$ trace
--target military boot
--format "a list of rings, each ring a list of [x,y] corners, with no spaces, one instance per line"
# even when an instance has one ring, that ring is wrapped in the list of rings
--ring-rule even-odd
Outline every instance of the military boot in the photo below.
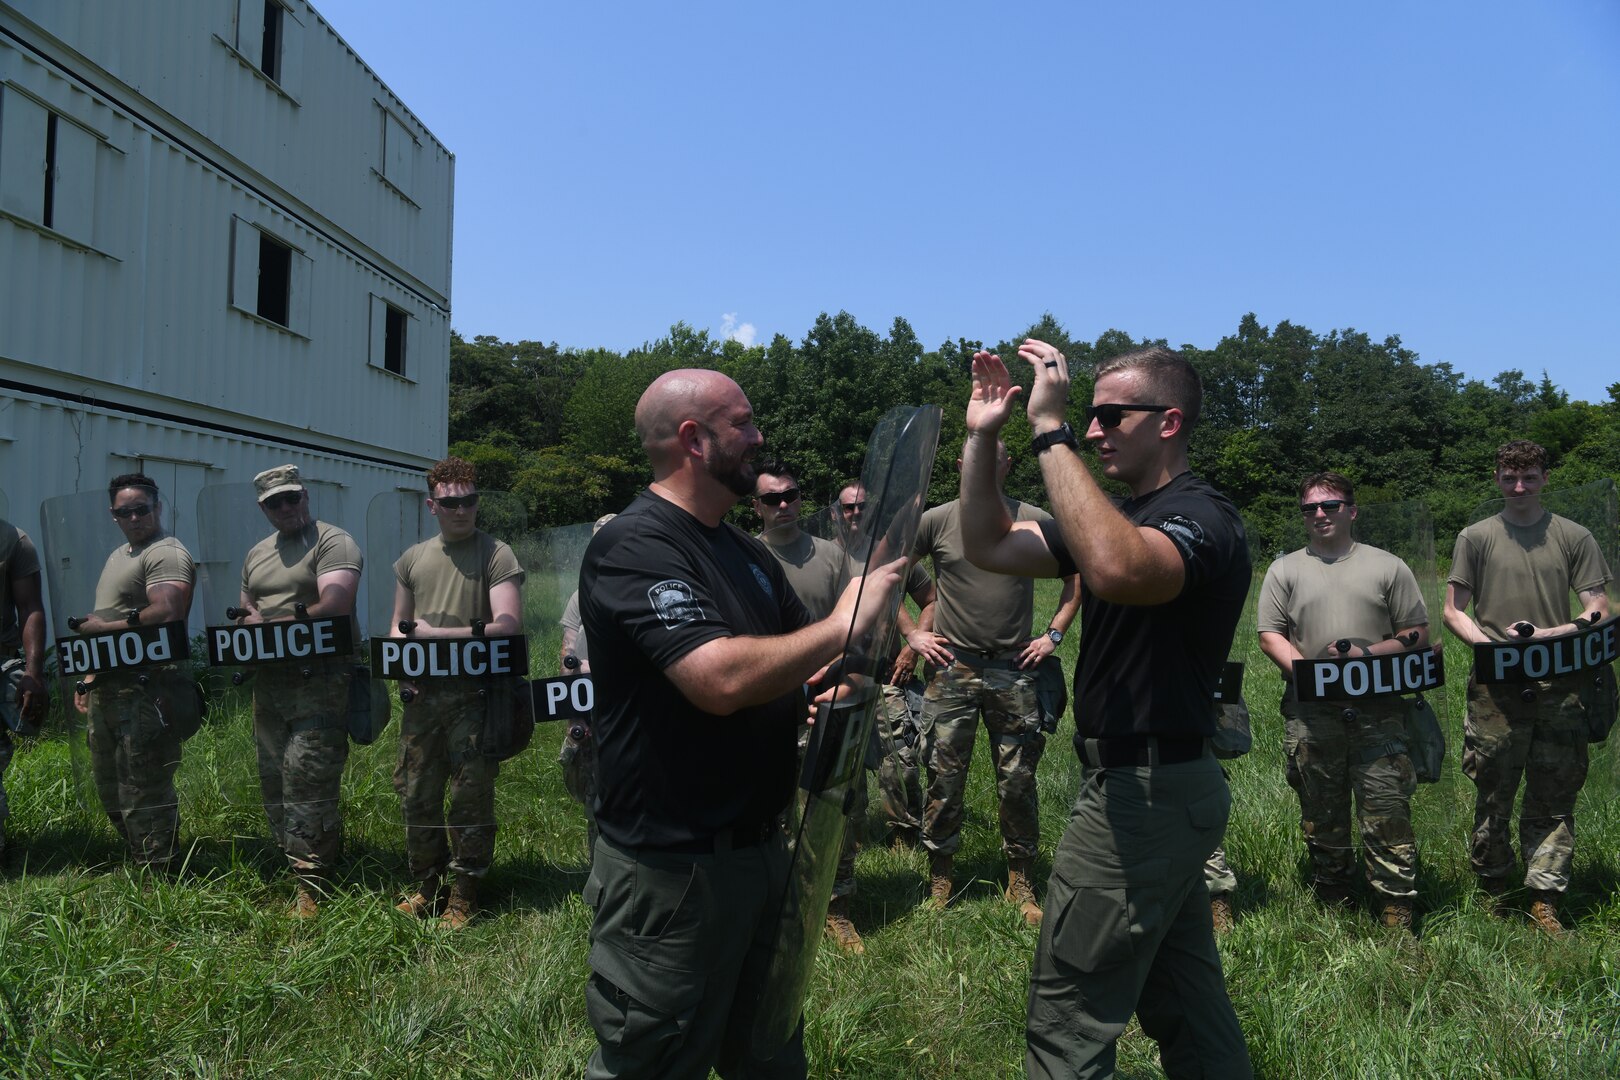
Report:
[[[434,914],[439,899],[440,887],[440,879],[435,875],[424,879],[415,891],[409,894],[395,906],[395,910],[403,914],[418,918],[427,918]]]
[[[830,902],[825,922],[825,934],[831,938],[841,951],[853,955],[864,955],[864,943],[849,916],[848,897],[834,897]]]
[[[1511,887],[1507,878],[1480,876],[1479,881],[1480,889],[1491,899],[1489,913],[1498,918],[1506,918],[1512,914],[1512,908],[1506,899]]]
[[[1561,922],[1558,915],[1557,904],[1560,894],[1554,891],[1537,890],[1532,893],[1532,901],[1530,909],[1531,920],[1538,928],[1553,936],[1558,936],[1564,933],[1566,928]]]
[[[317,881],[311,877],[300,875],[296,881],[296,893],[291,912],[294,917],[301,920],[317,918],[319,902],[322,893]]]
[[[1038,928],[1041,924],[1043,913],[1037,901],[1032,880],[1032,869],[1033,859],[1025,857],[1009,859],[1009,875],[1007,888],[1004,895],[1006,900],[1017,905],[1021,914],[1029,926]]]
[[[1211,895],[1211,913],[1214,932],[1218,934],[1227,934],[1233,929],[1235,920],[1230,894],[1224,893],[1220,893]]]
[[[1412,901],[1404,899],[1390,899],[1383,904],[1379,918],[1379,924],[1383,929],[1403,930],[1408,932],[1412,931],[1414,911]]]
[[[952,881],[953,857],[950,853],[930,852],[929,858],[930,866],[930,904],[938,909],[943,909],[948,902],[952,893]]]
[[[455,875],[444,912],[441,918],[442,922],[451,929],[456,930],[464,928],[477,911],[477,879],[467,874],[459,873]]]

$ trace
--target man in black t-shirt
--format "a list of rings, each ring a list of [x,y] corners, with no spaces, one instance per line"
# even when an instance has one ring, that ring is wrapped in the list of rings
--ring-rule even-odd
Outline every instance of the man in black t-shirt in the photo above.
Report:
[[[1247,1077],[1253,1073],[1222,974],[1202,867],[1224,833],[1231,795],[1206,740],[1215,733],[1213,694],[1249,588],[1251,566],[1241,518],[1229,500],[1187,471],[1187,442],[1202,402],[1197,372],[1175,352],[1157,347],[1113,358],[1099,366],[1085,437],[1096,445],[1104,474],[1129,486],[1132,495],[1116,508],[1079,458],[1077,436],[1065,421],[1070,376],[1062,353],[1031,338],[1017,350],[1031,364],[1032,388],[1026,408],[1055,521],[1013,523],[996,487],[996,440],[1019,394],[999,356],[976,353],[961,484],[963,539],[968,559],[988,570],[1024,576],[1082,576],[1082,636],[1074,684],[1076,748],[1085,767],[1084,781],[1056,853],[1029,995],[1026,1067],[1030,1078],[1112,1075],[1116,1041],[1134,1012],[1158,1046],[1168,1076]]]
[[[748,1011],[759,1000],[790,860],[780,820],[794,789],[795,737],[805,703],[800,687],[839,654],[852,629],[867,633],[886,605],[855,603],[862,581],[851,581],[826,619],[813,623],[774,558],[759,542],[722,521],[729,507],[755,489],[752,459],[763,442],[746,396],[732,380],[711,370],[677,370],[657,378],[637,403],[636,427],[655,474],[652,485],[592,539],[580,576],[581,615],[591,648],[599,777],[595,807],[599,835],[584,899],[593,908],[587,1010],[600,1044],[585,1074],[591,1078],[726,1075],[805,1077],[802,1029],[768,1062],[750,1057]],[[871,587],[893,591],[903,559],[872,572]]]

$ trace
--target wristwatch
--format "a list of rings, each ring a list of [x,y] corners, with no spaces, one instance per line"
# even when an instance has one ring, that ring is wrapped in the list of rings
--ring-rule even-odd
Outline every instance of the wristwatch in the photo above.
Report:
[[[1061,644],[1065,636],[1063,631],[1050,626],[1044,635],[1051,641],[1055,647]]]
[[[1037,455],[1052,446],[1060,444],[1069,446],[1072,450],[1078,451],[1079,443],[1074,431],[1070,425],[1065,422],[1058,428],[1043,434],[1034,436],[1031,441],[1031,449],[1032,455]]]

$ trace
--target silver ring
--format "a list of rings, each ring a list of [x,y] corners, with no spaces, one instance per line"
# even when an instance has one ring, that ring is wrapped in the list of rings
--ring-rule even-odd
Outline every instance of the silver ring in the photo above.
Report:
[[[1044,363],[1044,367],[1048,369],[1052,369],[1057,367],[1058,363],[1055,361],[1048,361]]]

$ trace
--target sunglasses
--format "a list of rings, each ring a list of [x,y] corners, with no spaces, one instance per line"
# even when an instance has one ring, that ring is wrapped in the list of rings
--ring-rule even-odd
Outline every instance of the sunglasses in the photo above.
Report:
[[[1305,503],[1300,504],[1300,512],[1306,516],[1314,516],[1319,509],[1328,513],[1335,513],[1342,509],[1347,504],[1346,500],[1338,499],[1317,502]]]
[[[1175,407],[1170,405],[1105,403],[1100,405],[1086,406],[1084,412],[1088,424],[1095,419],[1104,430],[1120,426],[1125,412],[1164,412]]]
[[[298,504],[303,496],[303,492],[286,492],[277,494],[264,499],[260,504],[272,510],[278,510]]]
[[[150,504],[139,504],[134,506],[122,508],[115,507],[110,509],[113,516],[121,520],[126,520],[134,518],[143,518],[150,514],[153,508]]]
[[[767,506],[776,507],[799,500],[801,493],[799,488],[793,487],[779,492],[769,492],[756,496],[759,502]]]
[[[840,503],[840,508],[845,514],[849,514],[863,511],[866,506],[866,501],[851,503]]]
[[[476,507],[479,502],[479,493],[475,493],[464,496],[451,496],[436,498],[432,500],[438,507],[448,510],[455,510]]]

